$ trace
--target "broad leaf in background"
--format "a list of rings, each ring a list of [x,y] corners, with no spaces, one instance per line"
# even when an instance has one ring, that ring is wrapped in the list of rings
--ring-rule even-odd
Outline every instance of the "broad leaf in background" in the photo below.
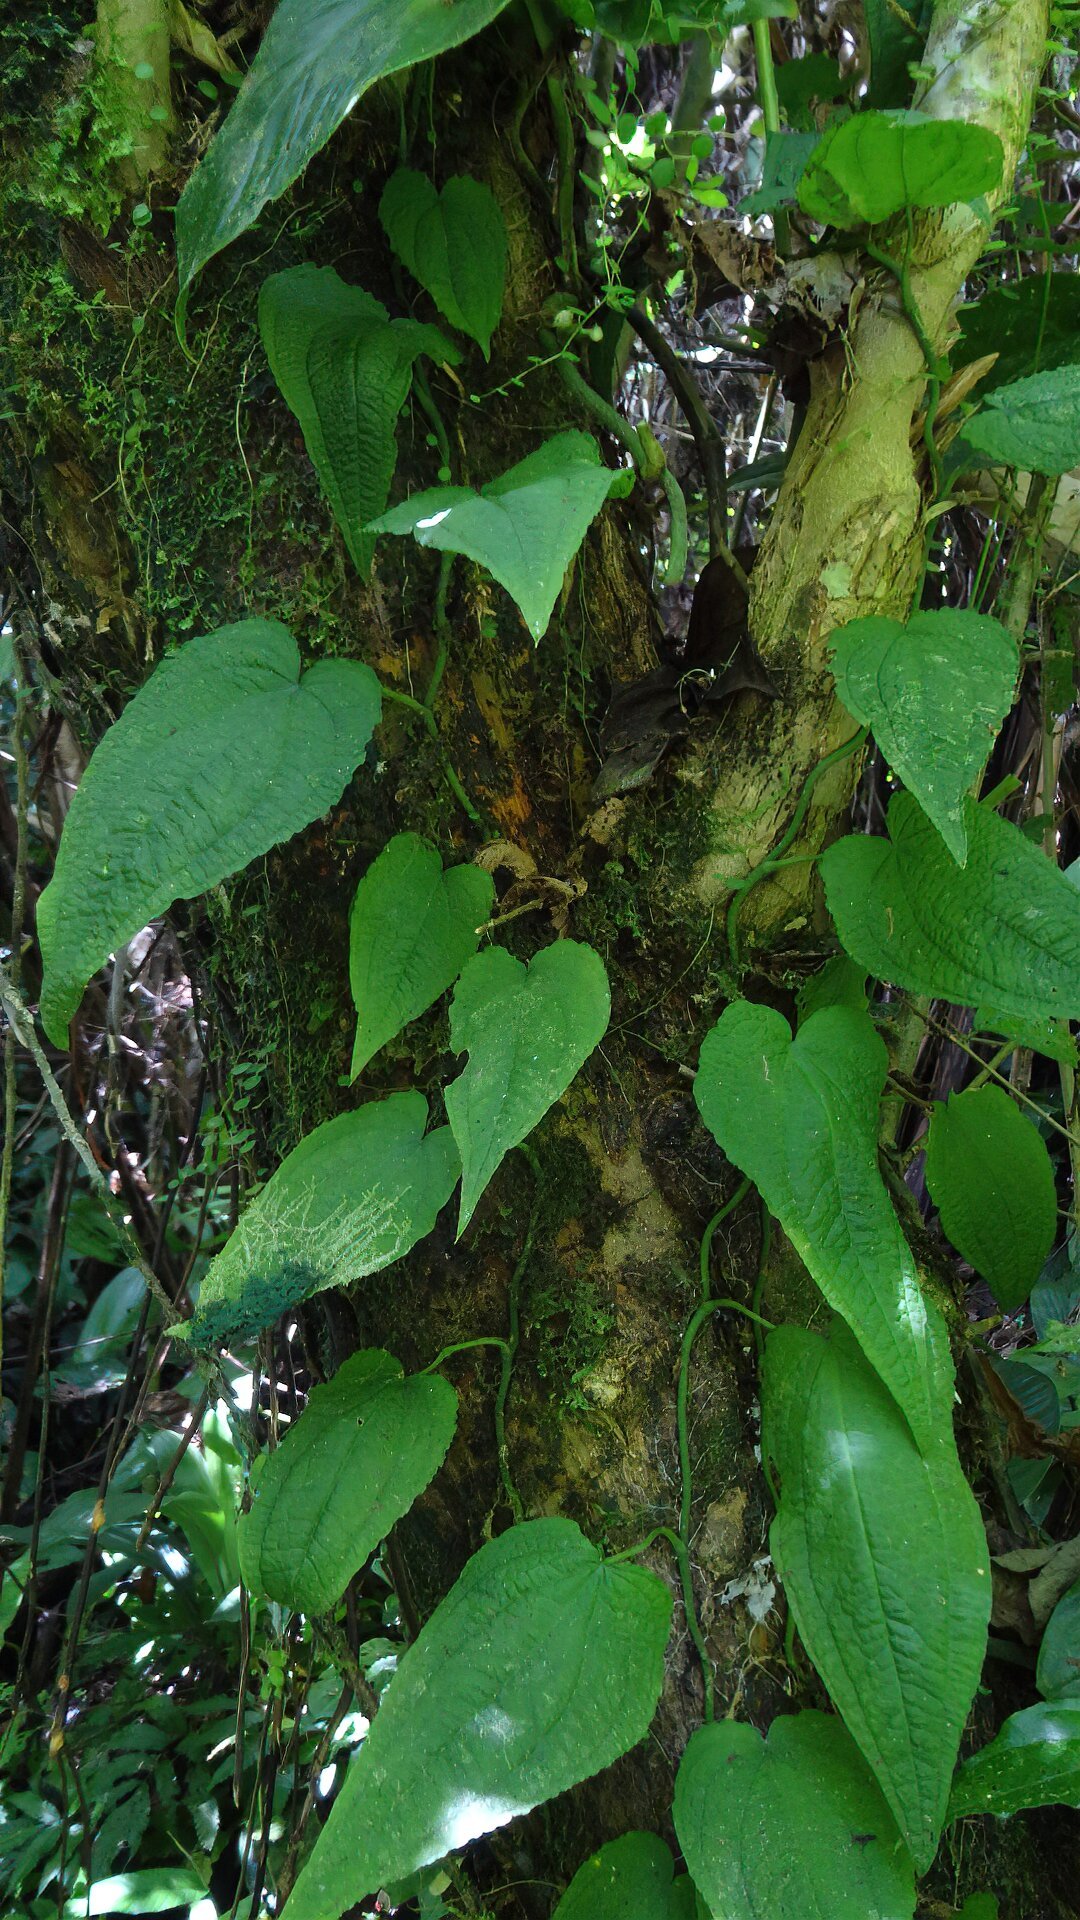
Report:
[[[196,896],[307,826],[335,803],[365,752],[382,709],[378,681],[368,666],[344,660],[323,660],[301,675],[299,651],[289,630],[276,620],[249,620],[191,640],[164,659],[103,737],[71,801],[51,882],[38,903],[38,926],[45,968],[40,1017],[50,1038],[61,1047],[87,981],[104,960],[176,900]]]
[[[462,1184],[458,1238],[463,1232],[480,1197],[505,1154],[527,1136],[568,1087],[604,1034],[610,1017],[610,995],[604,964],[592,947],[564,939],[540,951],[527,967],[502,949],[491,948],[471,959],[463,970],[450,1006],[451,1043],[455,1051],[469,1053],[468,1065],[445,1093],[446,1112],[461,1156]]]
[[[982,1668],[991,1595],[989,1556],[979,1511],[948,1435],[921,1449],[843,1322],[835,1320],[828,1337],[786,1326],[768,1336],[763,1374],[764,1445],[777,1466],[782,1494],[770,1536],[772,1553],[806,1650],[882,1789],[920,1873],[928,1869],[936,1851],[961,1733]]]
[[[390,176],[380,202],[378,215],[394,252],[415,280],[424,287],[449,323],[479,343],[487,359],[490,341],[501,314],[507,261],[507,233],[500,207],[487,185],[467,175],[452,176],[439,192],[427,175],[403,166]]]
[[[128,1373],[130,1339],[140,1316],[146,1292],[146,1281],[137,1267],[127,1267],[114,1275],[97,1295],[85,1319],[70,1355],[53,1371],[53,1380],[68,1387],[99,1392],[122,1384]]]
[[[1080,1802],[1080,1698],[1036,1704],[1008,1717],[995,1739],[965,1762],[957,1772],[949,1807],[949,1820],[972,1814],[1010,1815],[1026,1808],[1061,1804],[1074,1807]]]
[[[333,1920],[361,1897],[491,1831],[608,1765],[645,1736],[659,1696],[671,1613],[670,1591],[656,1575],[626,1562],[606,1563],[572,1521],[551,1517],[517,1525],[480,1548],[406,1653],[291,1897],[291,1920]]]
[[[551,1920],[671,1920],[671,1903],[674,1872],[672,1855],[666,1843],[655,1834],[633,1831],[603,1846],[580,1866],[555,1910]]]
[[[1047,1700],[1055,1701],[1073,1697],[1080,1703],[1080,1581],[1076,1581],[1059,1600],[1045,1629],[1038,1656],[1036,1679],[1039,1690]],[[1080,1340],[1080,1329],[1074,1330]]]
[[[922,53],[931,10],[928,0],[916,0],[913,6],[902,10],[890,4],[890,0],[864,0],[864,15],[870,58],[869,87],[866,104],[873,108],[902,107],[911,96],[912,82],[908,70],[909,63],[918,61]]]
[[[963,440],[984,457],[984,463],[1010,466],[1048,475],[1064,474],[1080,464],[1080,364],[1067,364],[1000,387],[989,394],[982,408],[964,425]]]
[[[1077,1044],[1066,1022],[1052,1019],[1025,1019],[1015,1014],[1009,1015],[989,1006],[979,1006],[975,1012],[973,1031],[978,1032],[987,1031],[1059,1062],[1077,1067]]]
[[[981,382],[980,391],[984,393],[1080,359],[1080,277],[1069,271],[1037,272],[1019,281],[994,285],[974,306],[960,310],[956,317],[963,332],[951,355],[957,368],[996,353],[998,358]]]
[[[450,987],[478,945],[478,931],[490,915],[494,891],[491,876],[472,864],[457,865],[444,872],[438,852],[414,832],[394,835],[359,883],[350,914],[350,981],[358,1022],[350,1075],[354,1080],[374,1054]]]
[[[286,1309],[320,1290],[376,1273],[400,1257],[432,1229],[460,1174],[459,1160],[448,1127],[424,1135],[428,1102],[416,1091],[396,1093],[318,1126],[288,1155],[243,1214],[237,1228],[208,1270],[192,1320],[180,1335],[196,1346],[220,1346],[268,1326]]]
[[[935,1106],[926,1144],[925,1175],[928,1189],[940,1216],[942,1229],[956,1250],[986,1281],[1000,1306],[1012,1311],[1026,1300],[1053,1245],[1057,1227],[1055,1177],[1044,1140],[1003,1089],[987,1084],[952,1096]]]
[[[751,1726],[728,1720],[704,1726],[692,1735],[677,1774],[673,1811],[675,1827],[690,1874],[707,1901],[713,1920],[868,1920],[911,1920],[916,1903],[912,1863],[877,1783],[841,1720],[813,1710],[776,1717],[766,1740]]]
[[[883,222],[906,207],[939,208],[989,194],[1001,181],[1004,159],[1001,141],[993,131],[965,120],[937,119],[917,112],[865,110],[843,121],[831,121],[799,181],[798,198],[803,211],[821,223],[850,228]]]
[[[138,1869],[94,1880],[88,1889],[74,1896],[62,1906],[62,1920],[115,1920],[115,1916],[188,1913],[189,1917],[196,1909],[206,1914],[208,1897],[206,1887],[195,1868],[177,1863],[167,1867]]]
[[[433,1478],[447,1452],[456,1425],[457,1401],[453,1388],[437,1374],[405,1376],[399,1362],[381,1349],[354,1352],[327,1384],[314,1387],[302,1415],[252,1478],[253,1504],[237,1521],[240,1566],[247,1588],[310,1615],[327,1611],[340,1599],[350,1579]]]
[[[1012,703],[1018,665],[1017,644],[998,620],[964,610],[942,609],[916,613],[907,623],[875,615],[855,620],[830,635],[833,669],[840,700],[858,722],[870,727],[891,768],[909,787],[961,866],[966,862],[967,846],[963,812],[963,797],[987,758],[997,732]]]
[[[827,902],[843,946],[854,960],[883,981],[969,1006],[985,1003],[1021,1018],[1080,1018],[1080,892],[1018,828],[968,798],[964,813],[968,842],[968,864],[959,870],[929,819],[910,795],[897,794],[888,806],[888,839],[851,834],[835,843],[820,860]]]
[[[728,1007],[703,1043],[693,1092],[703,1119],[726,1154],[751,1178],[832,1307],[842,1313],[922,1442],[950,1433],[953,1371],[946,1330],[938,1312],[921,1292],[915,1263],[885,1189],[877,1164],[878,1109],[888,1064],[886,1048],[866,1013],[846,1007],[826,1008],[806,1019],[793,1041],[786,1019],[774,1009],[740,1000]]]
[[[283,193],[370,86],[377,81],[462,43],[485,28],[501,11],[507,0],[408,0],[281,0],[225,122],[181,194],[176,216],[178,266],[181,295],[206,261],[251,226],[265,203]]]
[[[816,132],[799,132],[786,129],[766,134],[761,184],[741,200],[738,207],[739,214],[754,217],[796,200],[798,183],[810,156],[822,137]]]
[[[372,523],[372,530],[404,535],[412,532],[421,545],[464,554],[485,567],[516,602],[534,639],[543,637],[567,568],[613,486],[623,484],[624,475],[602,466],[595,441],[583,432],[569,431],[552,436],[538,449],[477,492],[465,487],[439,487],[416,494]]]
[[[358,571],[367,577],[375,538],[363,529],[386,506],[396,461],[395,423],[410,389],[414,361],[421,353],[446,362],[460,357],[439,329],[407,319],[391,320],[380,302],[360,288],[345,284],[333,269],[302,265],[268,277],[259,295],[259,327],[271,370],[282,394],[300,424],[308,452]]]
[[[22,1603],[30,1572],[30,1550],[28,1548],[0,1573],[0,1640],[5,1635],[15,1619]]]

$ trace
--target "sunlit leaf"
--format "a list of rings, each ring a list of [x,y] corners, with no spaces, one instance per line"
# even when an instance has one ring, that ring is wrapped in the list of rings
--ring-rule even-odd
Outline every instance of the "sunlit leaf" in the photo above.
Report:
[[[987,195],[1000,183],[1005,159],[999,135],[971,121],[938,118],[901,110],[864,110],[845,120],[831,120],[800,181],[797,194],[803,211],[822,223],[848,228],[881,223],[905,208],[937,208]]]
[[[464,174],[450,178],[440,192],[427,175],[403,166],[390,176],[380,202],[379,216],[393,250],[412,276],[426,289],[447,321],[479,343],[486,357],[501,312],[507,260],[506,227],[498,204],[487,185]]]
[[[926,1182],[940,1216],[942,1229],[958,1252],[986,1281],[999,1304],[1010,1311],[1026,1300],[1053,1245],[1057,1225],[1055,1179],[1048,1151],[1035,1126],[1000,1087],[985,1085],[956,1094],[935,1106],[926,1145]]]

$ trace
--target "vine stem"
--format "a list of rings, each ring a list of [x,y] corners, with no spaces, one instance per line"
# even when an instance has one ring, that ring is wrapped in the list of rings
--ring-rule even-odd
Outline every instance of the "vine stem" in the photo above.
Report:
[[[758,80],[758,90],[766,136],[780,133],[780,111],[770,35],[770,19],[758,17],[752,21],[752,33]],[[790,246],[790,232],[787,214],[778,208],[772,215],[777,252],[786,255]]]
[[[468,796],[451,762],[441,739],[436,719],[430,707],[412,696],[383,685],[381,697],[418,714],[423,720],[426,728],[439,753],[446,781],[467,816],[474,825],[484,827],[483,819]]]

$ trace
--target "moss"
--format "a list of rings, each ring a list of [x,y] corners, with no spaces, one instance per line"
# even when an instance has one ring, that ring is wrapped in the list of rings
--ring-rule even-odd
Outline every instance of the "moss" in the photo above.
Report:
[[[567,1275],[549,1268],[549,1278],[535,1276],[528,1292],[526,1311],[529,1330],[530,1361],[540,1379],[547,1383],[549,1399],[565,1408],[580,1411],[592,1411],[594,1403],[581,1384],[597,1369],[616,1321],[611,1304],[599,1297],[595,1270],[587,1276]],[[537,1261],[538,1276],[546,1263]]]

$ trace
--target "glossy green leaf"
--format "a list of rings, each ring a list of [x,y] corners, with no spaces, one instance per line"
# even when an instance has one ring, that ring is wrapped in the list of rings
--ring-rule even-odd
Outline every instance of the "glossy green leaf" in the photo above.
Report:
[[[407,319],[391,320],[382,304],[360,288],[346,285],[332,269],[303,265],[268,277],[259,295],[259,328],[274,378],[301,427],[308,452],[358,571],[367,577],[375,541],[365,525],[385,508],[396,461],[395,424],[410,389],[414,360],[423,353],[442,361],[458,359],[457,351],[438,329]]]
[[[1039,1650],[1036,1677],[1039,1690],[1048,1701],[1055,1701],[1071,1697],[1080,1702],[1080,1581],[1076,1581],[1059,1600],[1045,1629]],[[1080,1329],[1074,1331],[1080,1336]]]
[[[467,175],[453,176],[439,192],[427,175],[403,166],[390,176],[380,202],[379,217],[393,250],[409,272],[427,291],[449,323],[479,343],[487,359],[491,337],[501,315],[507,260],[507,236],[501,209],[487,185]]]
[[[569,431],[552,436],[538,449],[477,492],[465,487],[440,487],[417,493],[373,522],[372,530],[414,535],[421,545],[464,554],[485,567],[516,602],[534,639],[543,637],[567,568],[610,491],[624,477],[602,465],[595,441],[583,432]]]
[[[846,952],[878,978],[914,992],[973,1006],[984,1002],[1021,1018],[1080,1017],[1080,894],[1046,856],[1013,825],[969,799],[964,805],[969,858],[960,870],[913,797],[899,793],[888,806],[888,839],[851,834],[828,848],[820,863],[829,909]]]
[[[433,1478],[447,1453],[456,1423],[457,1401],[453,1388],[438,1374],[405,1376],[399,1362],[380,1349],[354,1352],[328,1384],[314,1387],[302,1415],[252,1478],[253,1505],[237,1522],[239,1557],[245,1583],[251,1590],[311,1615],[335,1606],[351,1578]]]
[[[926,1144],[925,1178],[944,1231],[954,1248],[986,1281],[999,1304],[1008,1311],[1020,1306],[1027,1298],[1053,1245],[1057,1226],[1055,1178],[1047,1148],[1037,1130],[1002,1089],[988,1084],[956,1094],[935,1106]]]
[[[415,833],[402,833],[391,839],[360,882],[350,914],[350,980],[358,1021],[351,1071],[354,1080],[374,1054],[408,1023],[428,1009],[453,982],[478,946],[478,930],[490,916],[494,892],[491,876],[472,864],[457,865],[444,872],[438,852]]]
[[[659,1696],[671,1610],[670,1592],[657,1576],[628,1562],[606,1563],[571,1521],[553,1517],[519,1524],[483,1546],[405,1654],[290,1900],[290,1920],[333,1920],[369,1892],[492,1831],[608,1765],[646,1735]]]
[[[912,791],[961,866],[966,862],[967,842],[963,811],[963,797],[987,759],[997,732],[1012,703],[1018,665],[1017,643],[997,620],[959,609],[919,611],[907,623],[879,616],[856,619],[829,637],[837,690],[844,705],[858,722],[869,726],[892,769]]]
[[[920,1872],[927,1870],[936,1850],[961,1733],[982,1668],[991,1595],[989,1556],[979,1511],[960,1466],[951,1435],[943,1434],[921,1450],[843,1322],[835,1320],[828,1339],[795,1327],[779,1328],[767,1340],[763,1380],[764,1442],[778,1469],[781,1501],[770,1534],[772,1553],[806,1650],[880,1785]]]
[[[164,659],[102,739],[71,802],[52,879],[38,904],[38,927],[45,966],[40,1013],[46,1031],[58,1046],[66,1044],[67,1027],[89,978],[108,957],[177,899],[196,896],[308,825],[337,801],[366,748],[380,716],[380,686],[368,666],[345,660],[323,660],[301,675],[297,643],[281,622],[249,620],[192,640]]]
[[[88,1890],[71,1898],[63,1906],[63,1920],[116,1920],[116,1916],[190,1912],[194,1907],[205,1906],[207,1898],[206,1885],[194,1868],[177,1863],[167,1867],[137,1869],[94,1880]]]
[[[0,1640],[8,1632],[21,1607],[30,1573],[30,1552],[28,1548],[0,1572]]]
[[[691,1737],[677,1774],[673,1812],[676,1830],[691,1876],[705,1898],[714,1920],[868,1920],[911,1920],[915,1906],[914,1873],[884,1796],[841,1720],[812,1710],[775,1718],[766,1741],[752,1726],[726,1719],[701,1728]]]
[[[983,456],[986,463],[1017,467],[1027,471],[1056,476],[1070,471],[1080,463],[1080,364],[1073,363],[1033,375],[992,391],[979,411],[965,424],[963,440]]]
[[[176,216],[178,266],[181,292],[208,259],[250,227],[266,202],[277,197],[295,180],[367,89],[379,80],[458,45],[484,29],[503,9],[502,0],[361,0],[281,0],[223,126],[182,192]]]
[[[914,1259],[889,1200],[877,1164],[878,1109],[888,1064],[886,1049],[866,1013],[845,1007],[829,1007],[808,1017],[793,1040],[785,1018],[774,1009],[740,1000],[729,1006],[703,1042],[694,1090],[701,1116],[726,1154],[752,1179],[832,1307],[843,1314],[921,1441],[949,1431],[953,1371],[946,1330],[937,1309],[922,1295]]]
[[[1010,1815],[1026,1808],[1054,1805],[1080,1806],[1080,1698],[1036,1704],[1009,1717],[994,1740],[965,1762],[957,1773],[949,1808],[949,1820],[972,1814]]]
[[[527,967],[502,949],[491,948],[471,959],[461,974],[451,1005],[451,1043],[456,1051],[469,1051],[469,1064],[445,1092],[446,1111],[463,1164],[459,1235],[463,1232],[480,1197],[505,1154],[527,1136],[567,1088],[604,1034],[610,1017],[610,994],[604,965],[592,947],[564,939],[540,951]]]
[[[916,112],[865,110],[844,121],[831,121],[799,182],[798,195],[802,210],[821,223],[847,228],[881,223],[907,207],[940,208],[990,193],[1001,181],[1004,159],[1002,144],[996,133],[969,121],[938,119]]]
[[[392,1264],[431,1230],[460,1173],[458,1158],[448,1127],[424,1134],[428,1106],[421,1093],[402,1092],[340,1116],[314,1129],[285,1159],[249,1206],[204,1280],[195,1312],[183,1335],[193,1345],[218,1347],[270,1325],[281,1313],[320,1290],[361,1278]]]
[[[655,1834],[633,1831],[605,1845],[581,1865],[556,1908],[551,1920],[671,1920],[671,1903],[674,1868],[670,1848]]]

